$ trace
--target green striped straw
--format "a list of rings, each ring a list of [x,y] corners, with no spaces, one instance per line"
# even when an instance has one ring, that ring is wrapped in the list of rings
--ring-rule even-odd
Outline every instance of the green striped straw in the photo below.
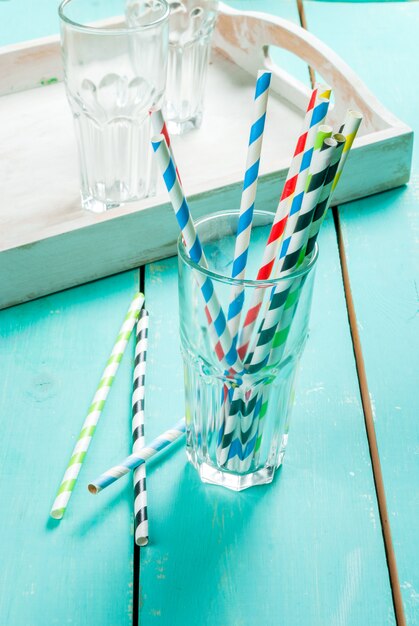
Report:
[[[144,297],[143,293],[137,293],[132,301],[116,339],[114,347],[108,360],[80,433],[58,491],[50,513],[51,518],[62,519],[65,512],[93,436],[102,411],[126,347],[144,302]]]
[[[301,250],[297,266],[301,265],[307,255],[311,254],[314,249],[318,234],[332,200],[335,189],[338,183],[352,145],[362,121],[362,114],[353,110],[348,110],[343,124],[340,128],[340,132],[333,135],[338,144],[333,156],[326,178],[319,201],[316,208],[310,228],[307,246]],[[297,284],[293,291],[289,295],[285,306],[284,319],[282,319],[274,338],[269,363],[278,363],[284,351],[293,316],[297,305],[300,288]]]

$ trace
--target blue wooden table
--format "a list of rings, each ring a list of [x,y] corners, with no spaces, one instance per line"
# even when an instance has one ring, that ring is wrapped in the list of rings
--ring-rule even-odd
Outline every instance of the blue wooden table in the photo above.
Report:
[[[125,455],[129,447],[130,388],[133,351],[126,354],[66,516],[60,524],[47,517],[59,481],[122,318],[132,296],[139,287],[144,289],[151,318],[147,398],[147,433],[151,439],[183,414],[183,379],[178,343],[176,259],[167,260],[0,312],[0,409],[1,429],[0,458],[1,527],[0,542],[0,626],[126,626],[130,625],[271,626],[373,626],[419,624],[419,557],[418,536],[419,484],[417,398],[419,362],[418,323],[418,288],[419,167],[417,147],[409,186],[340,207],[329,217],[322,231],[309,341],[301,365],[290,437],[283,468],[272,485],[236,494],[201,484],[180,449],[150,468],[148,478],[151,543],[139,553],[134,547],[130,480],[93,498],[84,487],[88,480]],[[419,130],[417,99],[419,3],[354,4],[304,2],[307,27],[334,48],[354,68],[386,106],[414,129]],[[38,18],[17,19],[15,33],[8,27],[2,43],[48,34],[56,30],[53,2],[43,2],[37,9]],[[235,0],[234,7],[263,9],[299,21],[294,0]],[[15,18],[20,7],[2,2],[5,19]],[[307,68],[296,63],[292,70],[308,78]]]

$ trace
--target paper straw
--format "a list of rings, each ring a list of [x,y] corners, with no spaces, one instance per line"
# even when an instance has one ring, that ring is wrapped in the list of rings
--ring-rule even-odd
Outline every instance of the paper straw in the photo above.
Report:
[[[295,153],[277,211],[282,216],[281,227],[274,221],[265,251],[269,259],[268,264],[264,257],[257,279],[259,280],[268,279],[271,275],[278,253],[284,231],[290,216],[299,209],[306,184],[306,180],[314,150],[316,137],[320,127],[323,123],[327,114],[331,89],[321,84],[312,93],[303,125],[303,129],[298,139]]]
[[[321,130],[318,135],[322,142],[320,150],[314,152],[312,163],[307,181],[307,186],[302,203],[301,209],[298,213],[298,217],[294,223],[293,230],[287,239],[284,239],[278,264],[278,275],[282,272],[290,270],[297,267],[301,250],[305,247],[309,234],[314,214],[319,200],[321,199],[329,168],[338,144],[336,140],[330,137],[323,138]]]
[[[232,272],[232,278],[241,280],[245,278],[246,267],[253,217],[257,189],[260,160],[271,76],[271,72],[262,70],[258,72],[255,90],[252,122],[249,139],[245,173],[239,213]],[[228,311],[228,324],[233,341],[236,343],[244,297],[244,286],[233,285],[231,291],[231,299]]]
[[[271,72],[261,70],[258,72],[255,90],[252,122],[249,139],[245,174],[241,199],[232,271],[232,278],[241,280],[245,278],[247,260],[258,180],[260,160],[271,76]],[[240,285],[233,285],[231,289],[231,295],[228,313],[228,325],[234,344],[237,343],[238,332],[244,300],[244,287]],[[230,436],[230,428],[235,428],[235,418],[229,417],[230,401],[227,406],[223,407],[224,416],[222,434],[219,452],[219,462],[224,464],[226,460],[223,453]],[[227,400],[231,398],[232,390],[226,389],[225,396]]]
[[[282,269],[284,257],[288,252],[291,239],[295,234],[298,225],[301,220],[301,210],[302,204],[306,194],[307,179],[312,171],[311,165],[309,169],[305,169],[298,182],[304,186],[298,192],[294,198],[291,207],[283,238],[281,245],[279,257],[275,270],[275,275],[279,275]],[[316,163],[317,169],[323,170],[323,165],[318,163],[318,156],[324,145],[325,139],[330,138],[333,131],[332,127],[328,125],[320,125],[310,151],[311,155],[310,163]],[[309,216],[311,221],[312,215]],[[307,206],[307,202],[304,204]]]
[[[332,137],[337,142],[326,176],[318,202],[313,215],[313,221],[318,222],[310,227],[307,248],[303,244],[300,250],[297,266],[301,263],[305,255],[311,253],[314,247],[321,224],[328,206],[330,205],[332,184],[334,180],[338,181],[339,177],[335,177],[339,165],[342,161],[342,135],[337,134]],[[281,317],[280,324],[275,333],[269,355],[268,364],[274,364],[279,362],[285,350],[286,342],[298,304],[300,293],[304,283],[305,277],[295,280],[287,297]],[[347,145],[349,150],[360,124],[361,116],[355,112],[348,112],[345,122],[350,140]],[[263,421],[262,417],[266,412],[266,402],[262,401],[262,406],[259,413],[259,419],[252,422],[249,436],[251,440],[257,423],[259,428],[254,455],[256,455],[261,443],[261,439],[263,431]],[[252,457],[250,456],[241,462],[238,469],[242,472],[247,471]],[[242,429],[248,428],[248,424],[242,421]],[[235,444],[233,440],[232,446],[233,450]],[[288,263],[292,265],[291,258]],[[255,398],[250,398],[253,403]],[[318,215],[322,214],[321,220]]]
[[[307,168],[307,164],[311,161],[314,138],[318,127],[323,123],[328,109],[331,90],[323,84],[313,89],[309,102],[302,127],[287,176],[264,252],[262,262],[257,275],[257,280],[265,280],[270,277],[279,252],[281,242],[286,225],[291,204],[294,198],[299,177],[303,175]],[[239,340],[238,354],[243,361],[245,357],[264,296],[264,290],[255,290],[251,304],[245,318]]]
[[[161,109],[156,109],[158,110],[150,111],[150,117],[153,131],[153,135],[163,134],[165,138],[169,151],[170,155],[174,161],[173,153],[171,144],[171,140],[164,117]],[[176,166],[176,170],[180,183],[181,180],[178,169]]]
[[[103,373],[98,387],[88,411],[87,416],[83,425],[52,507],[50,516],[56,519],[61,519],[65,512],[97,425],[124,352],[144,301],[143,293],[137,293],[132,301],[119,332],[114,346]]]
[[[272,342],[271,350],[269,356],[268,365],[276,364],[279,363],[285,351],[286,343],[297,308],[301,291],[306,277],[302,277],[298,279],[295,279],[286,300],[283,312]]]
[[[331,202],[334,190],[339,180],[340,174],[337,177],[337,172],[341,173],[343,169],[347,156],[362,120],[362,115],[355,111],[348,111],[345,121],[340,130],[348,130],[349,142],[341,132],[333,135],[333,137],[337,142],[322,190],[320,198],[314,213],[306,248],[301,251],[299,260],[299,264],[303,263],[304,258],[312,253],[322,224],[324,220]],[[285,345],[298,302],[298,295],[292,301],[293,292],[291,292],[288,297],[283,316],[281,319],[280,326],[276,332],[268,364],[278,363],[282,357],[285,349]]]
[[[247,447],[247,454],[242,454],[242,459],[237,468],[238,471],[243,473],[249,470],[252,460],[257,464],[260,450],[269,398],[269,386],[262,385],[262,389],[254,389],[254,395],[260,403],[260,409],[252,414],[250,422],[245,422],[241,423],[242,432],[248,429],[248,441],[253,443],[255,448]],[[271,363],[271,355],[276,352],[276,358],[272,359],[272,363],[278,363],[281,357],[290,328],[291,322],[294,316],[300,294],[303,278],[294,280],[290,293],[288,295],[284,311],[281,318],[281,332],[275,335],[272,347],[270,354],[269,363]],[[284,343],[278,348],[274,341],[278,338],[283,339],[285,334]],[[282,322],[286,326],[284,334],[282,327]],[[242,433],[238,434],[242,439]],[[252,397],[251,401],[254,401]]]
[[[337,143],[326,177],[319,200],[314,212],[312,222],[310,227],[307,245],[301,252],[299,262],[302,263],[305,257],[309,255],[313,251],[318,234],[326,214],[328,206],[330,202],[330,198],[333,182],[335,178],[345,142],[345,136],[337,132],[333,137]]]
[[[262,390],[262,402],[258,420],[257,425],[257,434],[254,451],[254,461],[256,466],[258,465],[260,452],[265,422],[265,417],[267,412],[269,400],[269,387],[264,386]]]
[[[283,271],[293,269],[297,264],[301,249],[305,246],[311,221],[330,163],[334,149],[337,145],[336,141],[326,136],[329,131],[323,128],[319,130],[314,146],[314,150],[307,182],[307,186],[293,233],[289,240],[287,247],[287,252],[283,257],[281,263]],[[254,351],[250,353],[246,362],[250,373],[258,371],[268,363],[272,347],[272,343],[288,297],[289,291],[292,285],[288,280],[275,288],[267,314],[261,326]],[[238,438],[243,441],[244,433],[248,433],[247,437],[253,442],[257,433],[258,421],[258,415],[249,413],[240,420],[241,433]],[[241,472],[247,471],[250,465],[252,449],[247,448],[248,454],[243,456],[239,468]],[[260,395],[258,390],[254,389],[249,402],[254,401],[256,396]],[[321,147],[319,150],[317,139],[321,141]],[[263,401],[260,396],[259,401]]]
[[[343,137],[344,143],[343,149],[339,147],[336,157],[340,154],[339,162],[330,167],[327,178],[327,188],[325,191],[326,202],[324,207],[321,205],[317,208],[313,220],[313,226],[309,236],[309,240],[307,246],[306,255],[310,254],[314,248],[320,228],[330,206],[332,201],[335,190],[339,181],[351,148],[363,118],[362,114],[353,110],[348,110],[343,124],[340,128],[340,131],[333,136],[341,146]],[[333,180],[331,180],[333,174]]]
[[[135,359],[133,381],[132,410],[132,435],[133,441],[132,452],[137,455],[145,445],[144,432],[145,377],[146,371],[149,317],[147,310],[142,309],[136,327],[136,338]],[[148,521],[146,475],[146,466],[143,464],[133,471],[134,501],[134,532],[136,545],[143,546],[148,543]]]
[[[234,389],[230,389],[230,401],[225,419],[224,428],[219,437],[217,452],[217,460],[219,464],[223,466],[227,465],[228,469],[235,469],[233,461],[237,455],[240,461],[246,453],[246,447],[253,449],[255,441],[248,441],[248,434],[246,431],[242,433],[240,439],[235,435],[240,417],[244,419],[259,409],[256,405],[258,398],[255,396],[249,401],[243,398],[243,391],[241,385]],[[244,444],[244,450],[241,448]]]
[[[305,244],[308,237],[312,216],[320,196],[330,162],[337,144],[335,140],[328,138],[324,140],[322,149],[314,153],[307,184],[307,189],[304,195],[295,231],[291,237],[286,254],[282,257],[280,270],[286,271],[294,269],[298,261],[300,250]],[[272,343],[289,291],[293,282],[289,280],[283,280],[275,288],[266,314],[257,337],[254,351],[250,353],[246,361],[250,373],[258,371],[267,364]]]
[[[147,446],[137,453],[127,457],[119,464],[106,471],[95,480],[88,485],[88,489],[92,494],[96,494],[115,482],[123,476],[132,471],[177,440],[185,433],[186,428],[184,417],[171,428],[155,439]]]
[[[171,141],[164,118],[161,108],[150,112],[150,117],[153,131],[153,135],[163,134],[165,138],[170,152],[171,152]]]
[[[337,145],[336,141],[328,137],[329,127],[319,129],[314,145],[313,155],[307,178],[307,185],[294,227],[294,231],[288,240],[287,251],[280,262],[280,268],[284,271],[293,269],[297,264],[301,249],[306,245],[310,225],[317,202],[329,167],[333,152]],[[254,350],[250,352],[246,360],[246,364],[250,373],[258,371],[267,364],[272,347],[272,343],[292,284],[289,280],[275,287],[268,311],[261,325]],[[256,444],[256,440],[258,421],[258,415],[248,410],[237,423],[241,427],[237,439],[242,442],[248,440]],[[250,465],[253,449],[246,443],[246,454],[242,454],[239,471],[243,472],[247,470]],[[248,403],[254,402],[256,407],[261,400],[259,390],[253,389]]]
[[[170,155],[164,135],[158,135],[152,138],[152,145],[160,166],[165,184],[181,231],[188,256],[197,264],[208,269],[208,265],[200,241],[194,226],[187,201],[182,189],[176,170],[174,162]],[[216,356],[226,369],[236,372],[242,371],[242,364],[238,358],[236,349],[231,337],[224,314],[213,286],[212,280],[197,271],[195,276],[204,298],[207,318]]]
[[[292,160],[274,219],[270,234],[264,251],[262,263],[257,275],[257,280],[265,280],[269,278],[277,256],[284,231],[288,218],[288,212],[296,190],[299,177],[304,176],[312,158],[314,142],[318,128],[324,120],[328,109],[331,89],[324,85],[319,85],[312,92],[308,105],[301,132],[299,136]],[[239,341],[238,353],[241,360],[245,357],[253,331],[264,297],[264,289],[254,291],[251,305],[245,318]],[[238,426],[239,416],[234,413],[225,418],[223,437],[220,443],[219,462],[224,463],[228,460],[231,442],[234,441],[234,434]],[[236,389],[233,398],[237,398],[240,392]]]
[[[333,182],[329,205],[332,199],[334,191],[339,181],[350,150],[363,118],[362,114],[353,110],[348,110],[343,124],[339,131],[341,133],[345,135],[345,144],[342,155],[335,178]]]

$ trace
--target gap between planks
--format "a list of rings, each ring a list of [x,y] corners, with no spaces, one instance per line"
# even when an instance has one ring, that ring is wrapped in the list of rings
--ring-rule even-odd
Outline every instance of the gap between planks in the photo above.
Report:
[[[406,621],[404,611],[397,566],[388,514],[384,483],[378,449],[373,415],[361,343],[350,282],[345,250],[341,228],[338,207],[332,209],[336,232],[343,283],[357,372],[371,460],[374,481],[378,504],[381,525],[387,562],[397,626],[406,626]]]
[[[374,482],[380,518],[393,602],[397,626],[406,626],[406,622],[403,605],[397,566],[388,514],[384,483],[378,448],[373,415],[361,342],[359,334],[354,302],[351,289],[345,249],[340,222],[339,208],[335,206],[332,210],[337,239],[340,263],[349,323],[362,405],[371,461]],[[300,24],[305,29],[309,31],[304,6],[304,0],[296,0]],[[314,87],[316,80],[314,69],[309,65],[308,69],[311,86]]]
[[[141,548],[135,543],[135,529],[134,527],[133,544],[133,599],[132,622],[132,626],[139,626],[140,622],[140,562]],[[144,265],[138,268],[138,278],[139,290],[145,295],[145,267]],[[133,496],[132,507],[134,504],[135,495],[133,490]],[[146,308],[146,303],[144,305]]]

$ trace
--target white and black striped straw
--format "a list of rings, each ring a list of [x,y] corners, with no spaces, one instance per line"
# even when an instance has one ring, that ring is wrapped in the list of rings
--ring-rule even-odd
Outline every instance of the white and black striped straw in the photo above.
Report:
[[[149,315],[145,309],[142,309],[136,327],[136,336],[135,359],[133,379],[132,410],[132,437],[133,441],[132,450],[135,455],[145,446],[144,431],[145,376],[146,369]],[[138,546],[145,546],[148,542],[148,522],[147,499],[146,476],[146,465],[142,464],[133,472],[134,498],[134,525],[135,541]]]

